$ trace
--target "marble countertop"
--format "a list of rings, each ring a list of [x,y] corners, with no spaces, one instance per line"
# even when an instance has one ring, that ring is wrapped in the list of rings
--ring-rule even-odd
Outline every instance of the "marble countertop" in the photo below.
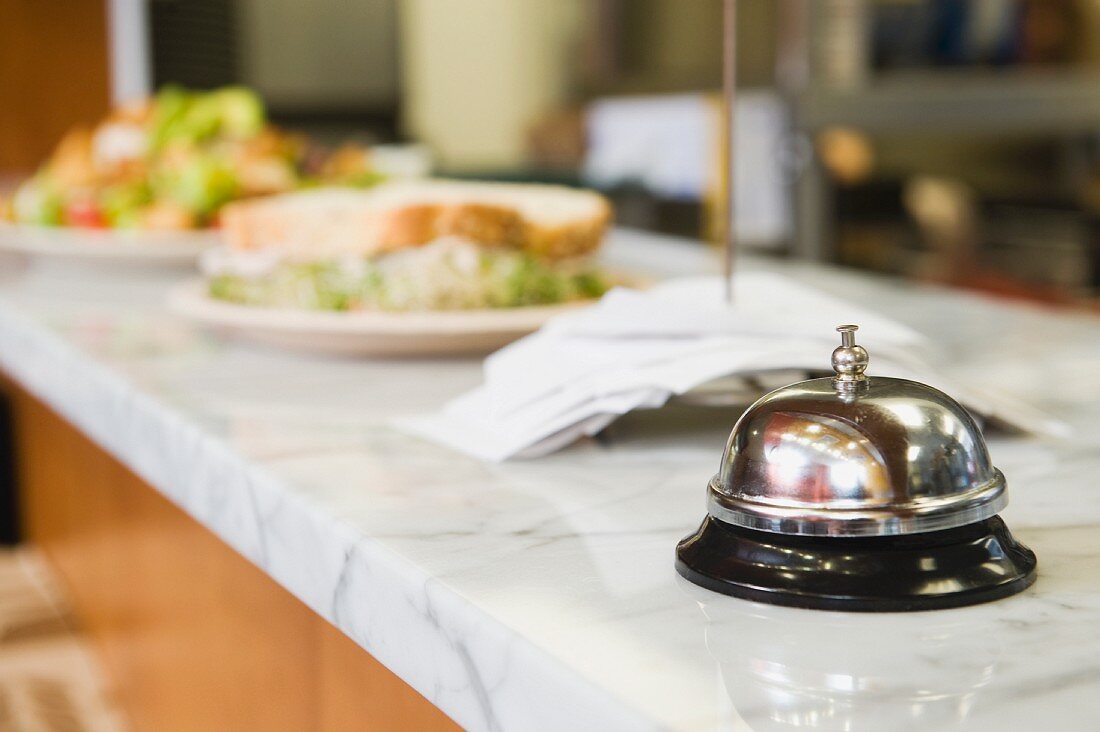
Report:
[[[909,615],[861,615],[774,608],[712,595],[677,578],[672,549],[704,516],[704,492],[735,414],[668,411],[628,416],[606,436],[540,460],[487,465],[397,432],[387,425],[395,416],[428,410],[479,381],[479,362],[470,359],[357,361],[290,354],[218,338],[166,312],[163,291],[187,273],[2,258],[0,262],[0,367],[349,636],[463,726],[475,730],[991,729],[1076,728],[1100,714],[1100,502],[1093,471],[1100,472],[1100,319],[814,266],[747,261],[744,266],[776,269],[834,294],[856,298],[935,337],[944,371],[1031,402],[1072,426],[1069,439],[992,437],[990,452],[1009,480],[1011,503],[1004,515],[1016,535],[1040,555],[1040,580],[1022,595],[984,606]],[[617,231],[609,248],[612,259],[673,273],[693,273],[714,268],[704,249]]]

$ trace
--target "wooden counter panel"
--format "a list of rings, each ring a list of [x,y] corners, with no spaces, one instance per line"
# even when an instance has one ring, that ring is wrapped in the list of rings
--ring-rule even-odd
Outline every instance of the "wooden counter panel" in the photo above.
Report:
[[[15,418],[21,506],[27,537],[42,548],[64,580],[85,630],[91,635],[118,690],[118,694],[138,730],[423,730],[458,729],[451,720],[340,632],[39,402],[9,385]]]

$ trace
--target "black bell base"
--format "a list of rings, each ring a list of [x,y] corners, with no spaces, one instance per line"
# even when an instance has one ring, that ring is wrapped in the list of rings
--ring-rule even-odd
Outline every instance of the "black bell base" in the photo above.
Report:
[[[959,528],[933,532],[883,537],[836,537],[794,536],[740,528],[707,516],[697,532],[681,541],[677,548],[676,570],[687,580],[713,591],[753,601],[788,606],[839,611],[890,612],[932,610],[983,603],[1018,593],[1035,582],[1037,561],[1033,552],[1013,538],[1003,521],[997,516]]]

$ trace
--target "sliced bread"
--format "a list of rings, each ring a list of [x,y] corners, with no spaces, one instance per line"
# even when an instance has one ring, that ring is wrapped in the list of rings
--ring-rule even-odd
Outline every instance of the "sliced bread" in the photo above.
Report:
[[[223,228],[229,248],[245,251],[273,250],[295,260],[345,256],[371,256],[422,245],[447,236],[460,236],[486,247],[508,247],[523,250],[545,259],[560,259],[584,255],[596,249],[611,220],[611,207],[599,193],[546,185],[467,182],[444,180],[389,182],[367,190],[329,189],[295,193],[233,204],[223,211]]]

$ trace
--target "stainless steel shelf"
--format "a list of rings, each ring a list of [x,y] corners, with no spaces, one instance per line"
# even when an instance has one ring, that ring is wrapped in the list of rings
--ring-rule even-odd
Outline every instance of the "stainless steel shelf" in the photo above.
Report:
[[[851,90],[833,90],[811,87],[795,102],[799,125],[810,131],[833,125],[850,125],[872,133],[1074,133],[1100,131],[1100,72],[1062,69],[1010,70],[946,70],[878,73],[864,85]]]

